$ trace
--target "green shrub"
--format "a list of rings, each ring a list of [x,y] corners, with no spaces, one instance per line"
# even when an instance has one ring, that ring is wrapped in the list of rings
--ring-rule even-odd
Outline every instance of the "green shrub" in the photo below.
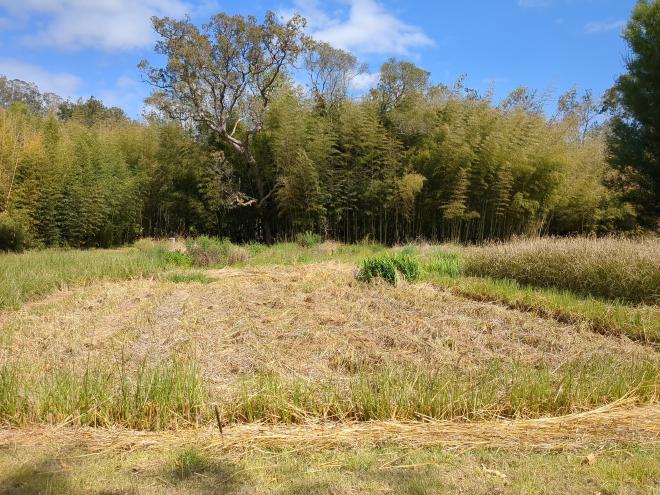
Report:
[[[300,246],[304,248],[309,248],[317,245],[321,243],[321,237],[320,235],[310,231],[305,231],[304,233],[300,233],[296,234],[295,238],[295,242]]]
[[[0,214],[0,251],[14,251],[18,252],[22,251],[28,247],[29,234],[27,229],[20,221],[5,214]]]
[[[364,259],[358,273],[358,278],[360,281],[367,282],[377,278],[381,278],[394,285],[398,285],[399,276],[402,276],[407,282],[415,282],[419,277],[420,272],[419,263],[416,259],[408,255],[401,254],[395,255],[385,255]]]
[[[163,260],[166,264],[173,265],[186,268],[192,266],[193,260],[191,256],[185,253],[178,251],[171,251],[164,249],[162,252],[161,256]]]
[[[193,265],[205,267],[216,265],[226,260],[227,255],[232,245],[230,241],[205,236],[201,236],[196,238],[187,240],[186,245],[188,253],[191,257]]]

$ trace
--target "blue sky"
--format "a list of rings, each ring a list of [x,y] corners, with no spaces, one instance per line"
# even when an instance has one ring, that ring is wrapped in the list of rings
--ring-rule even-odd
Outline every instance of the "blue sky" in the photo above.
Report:
[[[376,80],[380,63],[392,56],[409,60],[431,72],[433,82],[453,83],[460,75],[466,74],[468,86],[483,92],[493,85],[497,99],[521,85],[549,94],[548,112],[559,94],[575,85],[581,90],[590,89],[600,95],[622,71],[626,48],[620,36],[636,0],[409,0],[405,2],[388,0],[258,0],[250,2],[231,0],[0,0],[0,74],[37,83],[41,89],[72,98],[94,96],[122,108],[132,117],[139,117],[143,99],[150,91],[135,66],[143,58],[155,59],[153,52],[154,37],[148,20],[151,15],[181,17],[187,14],[200,23],[218,11],[260,16],[268,9],[287,15],[297,11],[309,19],[309,34],[354,53],[371,70],[354,83],[354,93],[364,92]]]

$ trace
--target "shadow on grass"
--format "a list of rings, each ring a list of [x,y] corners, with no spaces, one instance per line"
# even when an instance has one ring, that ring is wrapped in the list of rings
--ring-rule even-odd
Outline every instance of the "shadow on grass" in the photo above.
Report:
[[[33,495],[37,494],[62,495],[73,493],[68,473],[57,460],[44,457],[32,462],[28,465],[23,465],[7,473],[0,473],[0,495]]]

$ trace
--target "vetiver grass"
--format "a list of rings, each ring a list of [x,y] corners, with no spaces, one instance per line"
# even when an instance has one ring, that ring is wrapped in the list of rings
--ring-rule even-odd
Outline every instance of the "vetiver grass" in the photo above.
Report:
[[[466,249],[463,254],[462,268],[464,275],[514,280],[520,283],[538,287],[559,289],[596,297],[638,303],[656,304],[660,299],[660,241],[656,239],[634,240],[609,238],[601,239],[575,238],[537,238]]]
[[[0,423],[20,426],[38,423],[67,423],[86,426],[123,426],[136,429],[165,429],[195,425],[208,417],[206,388],[202,385],[196,365],[175,361],[155,366],[142,366],[136,370],[126,370],[121,363],[117,367],[101,366],[91,366],[84,370],[77,370],[66,366],[36,372],[16,363],[6,363],[0,367]]]
[[[51,249],[39,251],[32,251],[19,254],[0,254],[0,309],[16,308],[26,301],[72,284],[79,285],[88,284],[101,279],[112,280],[120,280],[147,276],[164,269],[168,264],[157,251],[132,248],[115,250],[71,250]]]
[[[543,367],[538,368],[508,363],[494,363],[488,368],[472,372],[447,369],[426,370],[420,369],[399,369],[363,370],[346,382],[312,381],[269,374],[246,378],[238,394],[223,404],[224,415],[231,421],[242,422],[263,421],[275,423],[294,423],[317,418],[358,421],[381,420],[413,420],[427,418],[450,420],[484,420],[498,417],[525,418],[565,414],[589,409],[621,399],[629,394],[641,402],[654,402],[660,391],[658,362],[642,361],[623,366],[599,357],[588,362],[575,361],[554,369]]]
[[[364,369],[347,379],[305,379],[271,373],[246,377],[234,387],[212,392],[204,384],[194,363],[178,362],[155,366],[143,366],[135,371],[99,366],[77,371],[65,366],[38,373],[15,364],[6,364],[0,367],[0,423],[9,425],[52,424],[68,423],[89,426],[116,426],[153,430],[192,427],[213,422],[215,418],[209,406],[211,400],[221,405],[223,420],[230,423],[259,422],[290,424],[319,419],[330,421],[417,420],[425,417],[446,420],[483,420],[501,417],[530,418],[584,411],[627,397],[645,403],[657,402],[660,389],[658,360],[642,360],[625,364],[602,357],[563,364],[560,368],[534,367],[513,363],[493,362],[491,366],[477,370],[405,368]]]

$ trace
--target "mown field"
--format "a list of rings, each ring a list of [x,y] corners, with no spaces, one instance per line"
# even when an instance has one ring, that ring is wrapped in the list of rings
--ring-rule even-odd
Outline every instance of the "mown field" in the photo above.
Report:
[[[236,245],[208,238],[174,242],[143,241],[122,250],[72,251],[52,250],[0,256],[0,458],[0,493],[216,493],[217,487],[233,493],[653,493],[660,478],[658,440],[660,436],[660,306],[660,241],[611,239],[541,239],[478,247],[421,244],[388,248],[373,244],[344,245],[301,236],[296,243]]]

